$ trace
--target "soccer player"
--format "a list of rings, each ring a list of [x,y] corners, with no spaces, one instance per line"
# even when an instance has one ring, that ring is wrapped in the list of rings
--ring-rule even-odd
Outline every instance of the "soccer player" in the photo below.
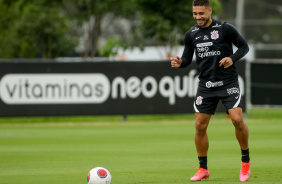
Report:
[[[242,155],[241,160],[241,169],[239,177],[241,181],[247,181],[250,176],[250,163],[248,139],[248,128],[243,119],[241,103],[241,95],[238,80],[238,75],[234,64],[240,59],[246,55],[249,50],[249,48],[245,40],[231,24],[219,21],[211,18],[212,9],[208,0],[193,0],[193,17],[197,23],[185,34],[184,40],[185,46],[182,57],[171,58],[171,67],[176,68],[183,68],[188,66],[191,62],[195,50],[197,67],[199,72],[199,84],[195,100],[193,105],[194,107],[196,121],[195,124],[196,129],[195,136],[195,143],[200,166],[197,172],[191,179],[191,181],[198,181],[209,178],[210,173],[207,166],[207,155],[209,146],[209,142],[207,134],[207,129],[211,117],[215,112],[219,99],[223,103],[230,117],[235,128],[235,134],[240,146]],[[233,53],[232,43],[239,49]]]

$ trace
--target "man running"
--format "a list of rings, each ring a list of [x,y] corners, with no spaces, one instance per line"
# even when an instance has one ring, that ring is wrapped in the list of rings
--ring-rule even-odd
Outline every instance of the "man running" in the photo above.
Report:
[[[193,55],[195,50],[197,67],[199,72],[199,85],[194,103],[194,108],[196,120],[195,125],[196,129],[195,136],[195,143],[200,166],[197,172],[191,179],[191,181],[198,181],[209,178],[210,173],[207,166],[207,156],[209,145],[207,133],[207,129],[211,117],[215,112],[219,99],[223,103],[230,117],[235,128],[236,137],[240,145],[242,156],[241,161],[240,181],[247,181],[250,176],[250,163],[248,139],[249,134],[247,125],[243,121],[240,90],[238,82],[238,75],[234,64],[240,59],[246,55],[249,50],[249,48],[245,40],[231,24],[219,21],[211,18],[212,9],[208,0],[193,0],[193,17],[197,24],[190,29],[185,35],[184,41],[185,45],[182,57],[171,58],[171,67],[176,68],[183,68],[188,66],[192,61]],[[232,43],[239,49],[233,53]]]

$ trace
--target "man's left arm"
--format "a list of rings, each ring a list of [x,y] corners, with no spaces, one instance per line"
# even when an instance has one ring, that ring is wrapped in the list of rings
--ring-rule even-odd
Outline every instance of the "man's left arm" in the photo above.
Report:
[[[234,63],[242,58],[248,53],[249,49],[248,45],[246,41],[238,32],[235,27],[230,24],[226,23],[225,22],[223,29],[224,27],[225,38],[229,39],[229,41],[233,43],[238,49],[234,54],[228,57],[224,58],[220,61],[220,66],[222,66],[222,65],[226,68],[227,68],[234,64]]]
[[[224,26],[225,31],[227,38],[230,38],[230,40],[238,49],[234,54],[230,56],[230,57],[234,63],[242,58],[248,53],[249,49],[248,45],[246,41],[238,32],[235,27],[230,24],[226,23]]]

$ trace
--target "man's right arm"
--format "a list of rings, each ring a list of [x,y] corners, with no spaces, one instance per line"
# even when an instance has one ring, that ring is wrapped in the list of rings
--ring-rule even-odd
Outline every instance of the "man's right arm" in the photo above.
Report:
[[[184,43],[185,45],[183,53],[181,58],[182,62],[179,68],[183,68],[186,67],[191,64],[193,58],[194,50],[194,49],[191,37],[191,31],[188,31],[185,35],[184,39]]]

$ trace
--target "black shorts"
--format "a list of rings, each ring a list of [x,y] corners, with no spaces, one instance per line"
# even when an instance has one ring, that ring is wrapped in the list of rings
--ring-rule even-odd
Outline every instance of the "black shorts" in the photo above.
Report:
[[[239,85],[238,83],[232,83],[225,86],[223,86],[216,88],[209,88],[199,87],[196,96],[194,103],[194,112],[212,114],[214,114],[219,100],[221,100],[226,109],[228,114],[228,110],[233,108],[240,107],[242,108],[241,99],[241,95]]]

